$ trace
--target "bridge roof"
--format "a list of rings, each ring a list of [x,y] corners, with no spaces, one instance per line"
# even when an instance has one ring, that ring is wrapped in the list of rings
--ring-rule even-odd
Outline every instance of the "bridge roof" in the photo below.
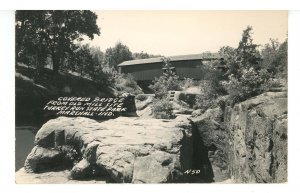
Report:
[[[170,59],[170,62],[175,61],[179,61],[198,60],[216,60],[221,59],[221,58],[219,54],[192,54],[190,55],[183,55],[166,57],[166,58]],[[158,63],[163,61],[161,60],[165,57],[156,57],[155,58],[141,59],[125,61],[119,64],[118,66],[125,66],[134,65],[145,64]]]

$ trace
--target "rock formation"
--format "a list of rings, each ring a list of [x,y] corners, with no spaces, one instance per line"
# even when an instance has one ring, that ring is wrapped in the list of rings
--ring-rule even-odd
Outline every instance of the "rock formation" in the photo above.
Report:
[[[225,180],[229,178],[228,170],[228,166],[229,162],[227,154],[228,150],[228,135],[225,129],[223,121],[223,111],[219,108],[215,108],[213,109],[209,109],[204,113],[199,116],[195,116],[191,117],[191,121],[192,120],[196,129],[194,134],[195,139],[197,134],[200,142],[197,149],[202,150],[201,158],[203,163],[211,164],[213,177],[215,182],[220,182]],[[193,113],[194,115],[198,115],[198,113]]]
[[[268,92],[227,108],[223,106],[203,111],[198,109],[191,115],[180,115],[174,120],[154,119],[147,115],[145,119],[138,117],[121,117],[101,122],[86,118],[79,117],[75,118],[60,117],[49,121],[40,129],[35,138],[35,146],[27,158],[24,168],[27,173],[52,172],[58,170],[62,176],[69,175],[73,180],[85,179],[91,176],[108,176],[111,181],[121,183],[163,183],[186,182],[214,182],[261,183],[278,183],[287,181],[287,92]],[[148,109],[154,96],[141,97],[136,105],[137,110]],[[200,170],[200,174],[195,176],[186,173],[187,170]],[[27,176],[27,174],[17,173],[21,176]],[[66,179],[65,183],[72,183]],[[39,178],[39,181],[45,182]]]
[[[192,154],[192,129],[189,121],[184,118],[180,118],[168,121],[166,120],[144,119],[120,117],[106,121],[100,123],[91,119],[79,117],[75,118],[60,117],[49,121],[40,129],[35,138],[35,146],[27,158],[24,167],[27,172],[32,172],[36,173],[46,171],[60,170],[70,168],[71,178],[77,179],[103,173],[107,175],[116,182],[135,183],[150,183],[181,182],[185,181],[184,170],[191,168]]]
[[[287,92],[268,92],[235,105],[232,107],[227,107],[224,112],[219,108],[209,109],[201,115],[201,112],[193,113],[194,116],[191,118],[197,131],[194,135],[198,135],[202,144],[198,145],[198,150],[202,149],[204,158],[207,156],[210,162],[205,161],[212,166],[215,181],[222,181],[229,177],[233,178],[236,183],[278,183],[287,181]],[[205,163],[204,159],[200,160]],[[198,137],[194,136],[195,140]]]
[[[230,174],[239,182],[263,182],[267,183],[274,182],[287,182],[287,92],[268,92],[238,104],[236,104],[233,108],[227,107],[225,114],[225,123],[229,139],[230,148],[228,154]]]

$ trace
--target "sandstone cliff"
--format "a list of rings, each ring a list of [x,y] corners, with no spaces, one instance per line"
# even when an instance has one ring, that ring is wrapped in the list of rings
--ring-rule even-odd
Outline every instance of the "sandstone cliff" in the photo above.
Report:
[[[24,183],[23,177],[42,183],[51,183],[51,180],[47,182],[43,176],[52,175],[52,171],[61,171],[58,175],[62,178],[68,175],[72,179],[86,179],[90,177],[106,176],[111,182],[140,183],[208,182],[263,183],[276,183],[287,182],[287,92],[268,92],[230,107],[209,109],[204,112],[198,111],[192,115],[179,115],[175,120],[160,120],[149,117],[145,119],[138,117],[122,117],[101,122],[86,118],[79,117],[75,118],[60,117],[49,121],[40,129],[35,138],[35,146],[28,156],[24,167],[27,173],[22,170],[17,173],[17,182]],[[199,175],[193,176],[183,173],[189,169],[201,171]],[[137,103],[137,109],[145,109],[150,100],[143,103]],[[64,179],[66,183],[75,182]],[[91,183],[103,183],[99,182],[95,180]],[[39,172],[46,172],[38,176]],[[50,178],[56,183],[55,178]],[[30,171],[36,173],[30,175]]]
[[[192,129],[188,120],[180,118],[171,121],[163,120],[144,120],[136,118],[131,118],[121,117],[102,122],[100,123],[91,119],[79,117],[75,118],[60,117],[49,121],[40,129],[35,138],[35,146],[27,157],[24,168],[28,173],[32,172],[37,173],[46,171],[61,170],[71,168],[71,178],[76,179],[104,174],[116,182],[135,183],[156,183],[185,181],[184,170],[191,168],[192,154],[192,142],[191,136]]]
[[[197,129],[197,133],[203,141],[204,147],[213,169],[215,181],[222,181],[229,177],[233,178],[236,183],[272,183],[287,182],[287,92],[268,92],[245,101],[223,110],[219,108],[209,109],[201,115],[193,116],[191,119],[194,123]]]
[[[287,92],[268,92],[236,105],[232,108],[226,108],[225,117],[225,123],[227,132],[229,135],[229,149],[228,154],[230,174],[239,182],[287,182]]]

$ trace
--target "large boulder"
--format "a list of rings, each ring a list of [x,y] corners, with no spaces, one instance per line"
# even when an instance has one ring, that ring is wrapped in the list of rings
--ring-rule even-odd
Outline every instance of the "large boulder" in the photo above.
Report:
[[[184,171],[192,167],[192,153],[193,149],[192,136],[192,127],[189,120],[183,117],[172,120],[142,119],[125,117],[121,117],[101,122],[100,123],[92,119],[80,117],[75,118],[59,117],[59,118],[48,121],[38,132],[35,138],[35,146],[25,162],[25,169],[28,173],[32,172],[37,173],[43,171],[56,171],[58,164],[60,169],[71,168],[70,177],[74,179],[79,179],[83,177],[96,175],[96,173],[105,173],[108,177],[116,182],[135,183],[161,183],[184,182],[188,178],[184,175]]]
[[[228,147],[229,170],[231,174],[237,182],[259,182],[266,183],[275,182],[275,183],[287,181],[287,92],[268,92],[235,105],[234,107],[227,107],[225,114],[225,123],[227,132],[229,135],[229,149]]]
[[[136,114],[141,118],[147,119],[148,118],[153,118],[153,115],[151,107],[152,104],[154,99],[154,94],[140,94],[135,97],[136,110]]]

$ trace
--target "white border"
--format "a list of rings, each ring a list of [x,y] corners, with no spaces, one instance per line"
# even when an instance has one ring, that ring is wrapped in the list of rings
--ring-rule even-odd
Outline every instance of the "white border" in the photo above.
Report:
[[[110,192],[114,191],[129,192],[135,191],[144,193],[149,192],[220,192],[224,193],[229,192],[288,192],[294,192],[299,182],[300,177],[299,156],[300,149],[299,140],[300,132],[298,126],[297,115],[300,97],[299,86],[300,67],[299,58],[299,37],[300,31],[299,27],[300,15],[300,11],[295,11],[289,12],[289,100],[289,104],[288,153],[289,157],[288,172],[288,184],[259,185],[255,184],[239,185],[241,184],[227,185],[197,184],[180,185],[176,184],[168,185],[128,185],[124,184],[112,185],[15,185],[14,180],[14,100],[14,27],[14,12],[0,11],[0,87],[1,96],[0,105],[0,151],[1,155],[0,168],[0,182],[1,192],[18,192],[27,193],[43,192],[47,193],[60,192],[73,192],[77,193],[88,192]],[[40,0],[33,0],[21,1],[11,0],[2,4],[0,8],[13,10],[18,9],[91,9],[96,10],[111,9],[115,10],[122,9],[124,10],[129,9],[184,9],[239,10],[244,10],[253,9],[257,10],[288,9],[290,10],[299,9],[298,1],[287,0],[283,1],[275,0],[251,0],[247,1],[237,0],[211,0],[203,5],[203,1],[189,0],[182,1],[176,0],[120,0],[122,1],[111,0],[104,3],[98,0],[70,1],[55,0],[44,2]]]
[[[59,0],[44,1],[42,0],[10,0],[1,4],[1,9],[9,10],[24,9],[89,9],[98,10],[109,9],[122,10],[135,9],[139,10],[144,9],[191,9],[226,10],[246,10],[250,9],[257,10],[271,10],[275,9],[280,10],[292,10],[299,9],[299,4],[297,0],[83,0],[85,1],[79,0],[65,0],[67,1]]]

